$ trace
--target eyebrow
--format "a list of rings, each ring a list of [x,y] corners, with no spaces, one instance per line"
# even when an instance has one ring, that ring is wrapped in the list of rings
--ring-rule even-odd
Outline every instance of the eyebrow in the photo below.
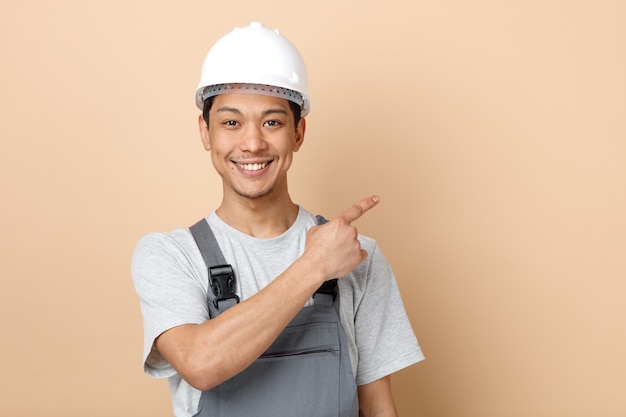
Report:
[[[262,116],[265,117],[272,114],[276,114],[276,113],[284,115],[288,115],[288,113],[285,109],[279,108],[272,108],[265,110],[262,112]],[[231,112],[241,116],[243,116],[243,113],[239,109],[232,107],[226,106],[224,106],[219,108],[215,111],[218,113],[227,112]]]
[[[218,113],[225,112],[230,112],[242,115],[242,113],[239,109],[231,107],[225,106],[219,108],[215,111]]]

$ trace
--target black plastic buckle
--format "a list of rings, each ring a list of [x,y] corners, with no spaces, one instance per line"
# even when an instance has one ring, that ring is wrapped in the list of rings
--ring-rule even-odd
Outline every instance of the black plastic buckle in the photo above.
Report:
[[[218,302],[230,299],[235,299],[238,304],[239,298],[235,293],[235,275],[231,265],[220,265],[209,268],[209,283],[215,296],[213,302],[216,308],[218,307]]]
[[[336,299],[337,295],[337,285],[338,279],[336,278],[324,282],[318,289],[313,296],[314,298],[316,294],[325,294],[332,295],[334,301]]]

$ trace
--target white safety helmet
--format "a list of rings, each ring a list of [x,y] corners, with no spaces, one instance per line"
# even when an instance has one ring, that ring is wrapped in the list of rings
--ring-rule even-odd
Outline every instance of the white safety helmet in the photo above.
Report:
[[[277,31],[269,29],[259,22],[252,22],[249,26],[235,29],[218,40],[209,51],[202,66],[201,79],[196,91],[195,97],[198,108],[202,109],[204,100],[215,95],[231,92],[240,92],[275,96],[287,99],[300,105],[302,118],[310,112],[310,97],[308,92],[306,67],[300,54],[294,45]]]

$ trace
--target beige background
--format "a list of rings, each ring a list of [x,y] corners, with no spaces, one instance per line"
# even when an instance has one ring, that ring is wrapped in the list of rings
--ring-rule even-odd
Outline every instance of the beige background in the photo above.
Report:
[[[410,317],[428,359],[394,377],[394,390],[401,415],[439,417],[561,417],[626,415],[626,122],[626,3],[620,0],[330,1],[238,0],[226,2],[121,0],[89,1],[3,0],[0,6],[0,163],[1,209],[0,316],[2,370],[0,416],[170,416],[166,382],[152,380],[141,373],[141,325],[138,304],[129,276],[129,260],[137,239],[146,232],[188,225],[213,209],[220,200],[220,183],[199,143],[193,97],[203,56],[214,39],[255,19],[277,28],[299,46],[309,66],[313,106],[305,146],[297,156],[290,181],[295,201],[330,217],[368,193],[380,193],[382,204],[357,223],[362,232],[376,237],[395,268]]]

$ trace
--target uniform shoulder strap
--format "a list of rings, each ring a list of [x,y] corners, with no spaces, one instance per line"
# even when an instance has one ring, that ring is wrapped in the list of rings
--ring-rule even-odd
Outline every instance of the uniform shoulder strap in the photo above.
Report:
[[[315,304],[332,304],[336,299],[338,295],[338,279],[334,278],[324,282],[318,289],[313,296]],[[328,222],[324,217],[320,215],[316,215],[316,221],[319,226]]]
[[[207,221],[203,218],[195,224],[189,228],[207,266],[212,265],[224,265],[226,262],[224,257],[213,233]]]
[[[192,235],[200,251],[208,270],[209,284],[207,292],[207,297],[210,317],[215,318],[222,312],[238,303],[240,298],[236,295],[236,279],[232,266],[227,264],[213,233],[206,219],[202,219],[189,228]]]

